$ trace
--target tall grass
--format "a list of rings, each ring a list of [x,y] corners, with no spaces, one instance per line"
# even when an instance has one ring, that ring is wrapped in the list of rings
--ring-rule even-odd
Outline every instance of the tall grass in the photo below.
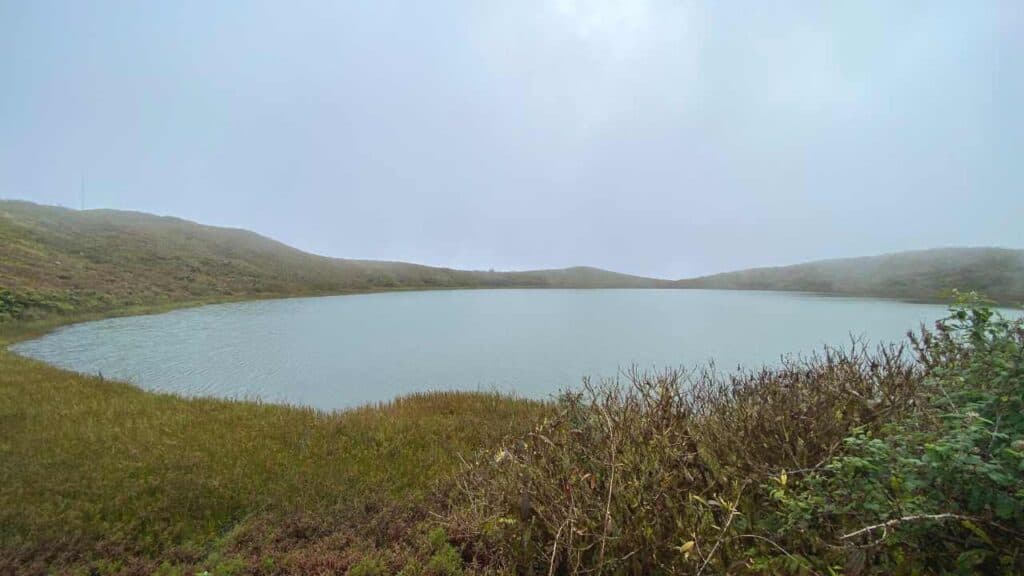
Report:
[[[303,408],[205,399],[189,399],[145,392],[129,385],[69,373],[0,350],[0,573],[14,569],[33,572],[117,559],[145,573],[165,559],[200,566],[218,540],[246,523],[274,524],[273,518],[313,517],[353,507],[422,501],[438,477],[453,471],[461,456],[495,443],[508,433],[528,428],[538,411],[533,402],[489,394],[443,393],[409,396],[384,404],[330,414]]]

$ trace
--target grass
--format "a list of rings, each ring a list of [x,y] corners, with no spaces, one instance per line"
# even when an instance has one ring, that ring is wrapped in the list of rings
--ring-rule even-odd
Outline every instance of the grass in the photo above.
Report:
[[[411,511],[424,502],[437,480],[455,469],[460,457],[531,426],[540,410],[533,402],[489,394],[437,393],[403,397],[389,403],[329,414],[303,408],[206,399],[190,399],[146,392],[130,385],[66,372],[4,351],[0,351],[0,572],[97,567],[95,563],[117,559],[121,571],[147,573],[168,557],[187,567],[202,567],[223,548],[225,534],[244,533],[254,539],[252,528],[330,514],[336,516],[374,504],[385,508],[401,504]],[[360,522],[374,518],[363,511]]]

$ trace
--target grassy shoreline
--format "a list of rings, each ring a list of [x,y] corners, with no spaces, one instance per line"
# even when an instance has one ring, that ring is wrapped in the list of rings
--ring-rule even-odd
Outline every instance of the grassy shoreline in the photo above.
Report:
[[[250,295],[175,301],[151,304],[125,306],[59,315],[52,315],[41,319],[0,322],[0,347],[4,348],[21,341],[41,337],[56,329],[74,324],[120,317],[157,314],[178,310],[219,304],[302,298],[313,298],[403,292],[474,290],[557,290],[562,288],[498,287],[467,286],[463,287],[395,287],[319,293],[297,293]],[[916,298],[872,295],[841,294],[826,292],[736,288],[700,288],[692,287],[662,288],[576,288],[582,290],[695,290],[745,292],[764,292],[828,298],[882,300],[915,304],[947,305],[950,298]],[[1021,309],[1024,304],[1005,302],[994,302],[1001,309]]]
[[[302,293],[258,294],[192,299],[133,305],[81,311],[68,314],[54,314],[38,319],[0,322],[0,346],[5,348],[17,342],[40,337],[58,328],[80,323],[120,317],[159,314],[171,311],[219,304],[302,298],[313,298],[397,292],[413,292],[433,290],[486,289],[488,288],[430,288],[414,287],[410,288],[392,287],[394,288],[362,289],[345,291]]]
[[[66,371],[10,352],[6,346],[72,323],[126,315],[159,313],[188,307],[243,300],[220,298],[85,313],[3,327],[0,333],[0,574],[91,573],[112,574],[185,573],[241,574],[241,565],[259,564],[290,572],[303,572],[330,565],[343,570],[371,550],[399,548],[426,536],[412,534],[424,519],[435,485],[481,448],[530,428],[544,411],[538,402],[494,394],[444,392],[403,396],[388,402],[327,413],[304,407],[207,398],[188,398],[143,390],[133,385]],[[349,542],[330,553],[307,548],[319,541],[278,542],[280,528],[293,525]],[[388,543],[377,542],[374,523],[392,524],[406,536]],[[252,559],[251,539],[266,540],[261,558]]]

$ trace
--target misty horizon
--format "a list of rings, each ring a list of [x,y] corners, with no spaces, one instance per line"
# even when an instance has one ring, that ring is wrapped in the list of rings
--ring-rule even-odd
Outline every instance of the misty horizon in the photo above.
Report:
[[[9,85],[0,96],[0,197],[73,207],[131,210],[250,230],[307,252],[338,258],[398,261],[468,270],[517,270],[592,266],[630,274],[676,279],[741,269],[950,246],[1024,247],[1019,221],[1024,212],[1024,167],[1018,160],[1024,126],[1023,11],[1012,2],[906,4],[711,6],[653,1],[630,4],[567,2],[491,6],[454,2],[422,7],[390,3],[345,6],[147,5],[0,2],[0,69]]]
[[[457,268],[425,262],[411,262],[385,258],[379,259],[357,258],[318,253],[302,250],[308,254],[334,259],[402,263],[480,272],[525,272],[574,268],[589,268],[639,276],[656,280],[677,281],[740,271],[773,268],[783,268],[801,264],[831,262],[846,260],[857,260],[911,253],[941,252],[947,250],[977,250],[998,249],[1016,250],[1010,246],[950,246],[914,248],[882,253],[820,258],[815,260],[766,265],[755,265],[741,269],[717,270],[691,276],[664,277],[630,273],[590,263],[578,263],[555,268],[543,268],[536,266],[528,266],[521,268]],[[273,241],[298,249],[274,237],[240,227],[212,225],[207,223],[190,221],[171,214],[154,214],[145,212],[112,208],[78,208],[71,206],[57,204],[53,206],[78,212],[101,211],[111,211],[132,213],[163,218],[172,218],[200,225],[254,233]],[[0,198],[0,200],[27,201],[19,198]]]

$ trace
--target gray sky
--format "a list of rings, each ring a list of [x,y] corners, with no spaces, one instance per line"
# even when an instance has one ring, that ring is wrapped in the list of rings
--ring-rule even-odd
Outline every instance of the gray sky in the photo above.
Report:
[[[0,0],[0,196],[78,207],[80,174],[85,173],[86,206],[133,209],[254,230],[306,250],[333,256],[401,260],[463,268],[518,269],[583,264],[672,278],[745,267],[945,245],[1024,245],[1024,2],[689,2],[685,1],[333,2],[60,2]]]

